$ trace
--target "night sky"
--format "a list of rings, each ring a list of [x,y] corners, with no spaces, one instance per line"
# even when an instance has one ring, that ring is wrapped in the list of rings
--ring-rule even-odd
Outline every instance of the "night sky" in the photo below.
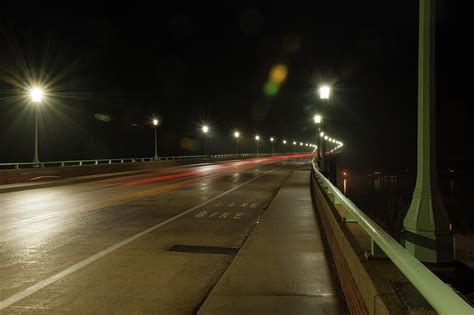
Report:
[[[242,133],[241,152],[255,152],[255,133],[266,139],[270,137],[316,143],[316,127],[311,118],[319,111],[320,101],[316,89],[322,83],[331,84],[332,92],[325,117],[329,134],[344,142],[344,154],[340,161],[346,168],[360,171],[414,169],[416,162],[417,68],[418,48],[418,0],[399,1],[277,1],[258,4],[231,1],[228,5],[206,4],[166,6],[159,1],[156,7],[140,5],[114,6],[90,2],[76,8],[51,8],[39,1],[32,5],[2,2],[0,16],[0,162],[29,161],[33,155],[33,108],[22,95],[28,81],[39,80],[48,84],[48,102],[41,107],[40,160],[49,160],[152,156],[154,136],[150,120],[156,114],[162,122],[158,132],[160,155],[202,154],[201,122],[209,123],[211,130],[208,145],[209,153],[232,153],[234,148],[233,129],[237,128]],[[454,167],[473,160],[472,87],[473,61],[471,11],[463,1],[438,1],[437,48],[438,146],[440,165]],[[272,67],[279,64],[287,66],[288,75],[275,96],[266,95],[264,87]],[[269,141],[261,143],[262,150],[270,151]]]

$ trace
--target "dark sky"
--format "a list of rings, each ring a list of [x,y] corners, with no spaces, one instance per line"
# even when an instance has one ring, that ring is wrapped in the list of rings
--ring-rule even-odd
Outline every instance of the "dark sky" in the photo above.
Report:
[[[41,107],[40,159],[45,160],[142,156],[153,156],[153,130],[150,125],[150,117],[156,114],[163,120],[159,128],[160,155],[200,154],[200,120],[210,123],[209,152],[214,153],[230,153],[233,149],[232,128],[238,128],[243,134],[242,151],[255,151],[254,134],[259,133],[262,137],[316,142],[316,129],[312,119],[320,105],[316,89],[321,82],[330,83],[333,89],[326,119],[329,133],[345,143],[344,167],[361,170],[411,168],[415,167],[416,151],[418,2],[414,0],[395,1],[277,1],[258,4],[232,1],[228,4],[170,5],[146,6],[142,3],[123,6],[87,2],[76,8],[51,8],[39,0],[32,5],[1,2],[0,18],[0,162],[27,161],[32,158],[33,140],[33,109],[21,95],[26,81],[39,78],[50,85],[48,103]],[[471,91],[473,63],[471,12],[463,1],[438,1],[437,50],[438,146],[440,161],[473,160],[471,109],[473,104]],[[276,96],[266,96],[263,89],[271,68],[278,64],[287,65],[288,75]],[[98,120],[96,114],[108,115],[110,121]],[[269,150],[268,142],[262,144],[263,149]]]

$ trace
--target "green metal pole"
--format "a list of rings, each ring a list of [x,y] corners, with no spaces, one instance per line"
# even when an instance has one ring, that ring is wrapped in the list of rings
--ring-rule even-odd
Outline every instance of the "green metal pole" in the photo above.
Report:
[[[321,149],[322,151],[321,145],[322,141],[321,143],[321,138],[320,134],[322,130],[321,129],[321,124],[318,129],[318,133],[317,137],[318,141],[317,146],[318,144],[318,160],[317,158],[318,164],[319,164],[321,160]]]
[[[448,263],[454,260],[453,242],[449,226],[450,221],[442,201],[437,182],[436,165],[435,134],[435,10],[435,0],[420,0],[419,45],[418,90],[418,129],[417,176],[416,183],[411,204],[403,222],[402,242],[406,249],[421,261],[435,263]]]
[[[156,160],[158,159],[157,146],[157,128],[156,125],[154,129],[155,137],[155,152],[154,159]]]
[[[326,171],[326,141],[323,136],[323,139],[321,139],[322,143],[322,147],[321,148],[322,152],[321,165],[321,170]],[[325,100],[323,99],[321,99],[321,104],[322,110],[323,120],[321,123],[321,131],[325,133],[326,133],[325,122],[326,115],[325,110]]]
[[[33,162],[35,163],[39,163],[38,148],[38,120],[39,110],[39,106],[40,105],[36,104],[35,113],[35,129],[34,140],[35,138],[34,145],[34,157]]]

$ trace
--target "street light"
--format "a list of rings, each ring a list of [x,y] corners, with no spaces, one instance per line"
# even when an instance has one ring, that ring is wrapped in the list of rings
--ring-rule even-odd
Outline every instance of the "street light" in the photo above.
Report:
[[[314,118],[314,120],[316,124],[320,124],[322,120],[322,119],[321,115],[315,115]]]
[[[330,87],[326,85],[324,85],[319,88],[320,98],[323,99],[329,99],[330,89]]]
[[[209,131],[209,127],[207,125],[203,125],[202,128],[202,130],[204,134],[204,155],[207,155],[207,135]]]
[[[295,141],[293,141],[293,153],[297,152],[296,151],[296,146],[297,142]]]
[[[272,148],[272,155],[274,155],[274,140],[276,140],[272,137],[270,137],[270,140]]]
[[[154,159],[156,160],[158,159],[157,148],[157,127],[159,124],[159,120],[156,118],[154,118],[152,122],[153,122],[155,137],[155,154]]]
[[[321,115],[318,114],[314,116],[314,121],[318,126],[318,131],[320,131],[320,134],[324,134],[321,130],[321,125],[322,119]],[[318,161],[321,157],[321,153],[322,152],[318,151]],[[317,140],[319,144],[321,144],[321,140],[319,137]]]
[[[255,137],[256,142],[257,154],[258,156],[259,154],[259,143],[260,137],[261,136],[257,135]]]
[[[38,152],[38,125],[39,107],[41,103],[43,96],[43,91],[40,87],[35,87],[30,90],[30,94],[32,103],[36,105],[35,112],[35,131],[34,138],[35,136],[34,149],[34,154],[33,163],[37,164],[41,161],[39,161]]]
[[[330,91],[330,87],[326,85],[324,85],[319,88],[319,92],[321,101],[321,106],[322,114],[325,115],[325,104],[327,100],[329,100]],[[326,144],[324,140],[322,140],[321,147],[322,151],[321,168],[323,170],[325,170],[325,158]],[[320,129],[321,132],[325,132],[325,124],[321,122]]]
[[[36,88],[32,88],[30,92],[33,104],[34,103],[40,103],[42,101],[43,93],[42,89],[35,87]]]
[[[238,141],[240,134],[237,130],[236,132],[235,130],[234,135],[236,143],[236,147],[235,149],[237,155],[238,153]]]

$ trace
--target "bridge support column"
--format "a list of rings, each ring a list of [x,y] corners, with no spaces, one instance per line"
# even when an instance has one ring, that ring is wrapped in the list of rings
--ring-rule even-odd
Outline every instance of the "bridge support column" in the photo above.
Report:
[[[411,204],[403,222],[402,242],[406,249],[421,261],[435,263],[448,263],[454,260],[453,242],[449,226],[449,218],[442,202],[438,186],[437,179],[435,140],[435,21],[435,0],[420,0],[419,41],[418,93],[418,131],[417,140],[418,144],[417,155],[417,176],[416,183]]]

